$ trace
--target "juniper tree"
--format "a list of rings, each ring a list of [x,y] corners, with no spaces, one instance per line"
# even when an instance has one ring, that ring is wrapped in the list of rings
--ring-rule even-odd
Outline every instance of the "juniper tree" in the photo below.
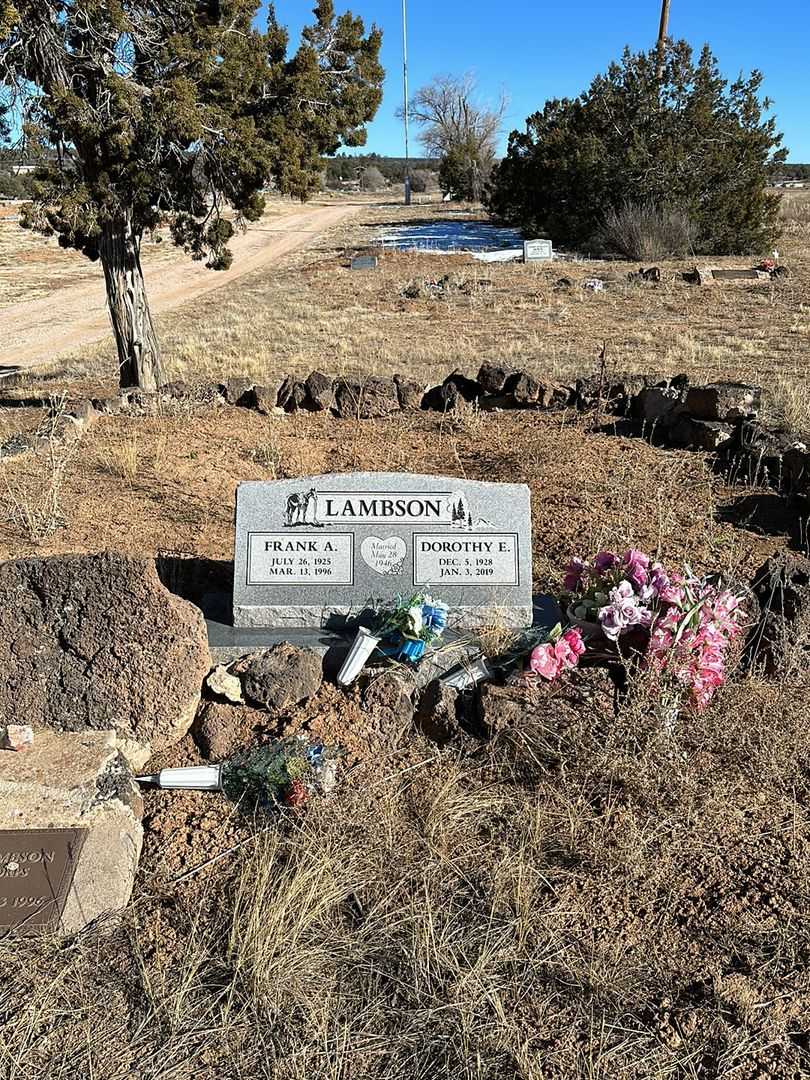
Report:
[[[497,215],[532,232],[546,231],[561,242],[584,245],[597,242],[612,211],[620,212],[631,206],[654,209],[664,217],[674,212],[685,215],[694,230],[696,250],[706,253],[758,252],[769,248],[778,233],[778,197],[767,192],[770,168],[786,159],[774,118],[762,116],[769,102],[758,99],[763,77],[757,70],[730,83],[722,77],[715,58],[707,45],[696,62],[688,43],[667,41],[661,59],[658,49],[633,55],[628,50],[577,99],[552,100],[527,119],[525,130],[511,132],[507,155],[496,169],[489,206]]]
[[[365,127],[381,101],[380,32],[349,13],[335,15],[333,0],[320,0],[295,52],[290,52],[288,35],[270,8],[266,33],[253,26],[259,0],[0,0],[0,112],[15,116],[28,146],[47,149],[54,160],[41,168],[23,223],[102,263],[119,360],[121,384],[152,388],[162,381],[160,354],[145,290],[140,257],[143,234],[167,222],[175,243],[213,269],[227,269],[232,259],[228,244],[236,228],[262,216],[262,191],[272,178],[280,191],[305,200],[317,187],[322,168],[321,155],[365,143]]]

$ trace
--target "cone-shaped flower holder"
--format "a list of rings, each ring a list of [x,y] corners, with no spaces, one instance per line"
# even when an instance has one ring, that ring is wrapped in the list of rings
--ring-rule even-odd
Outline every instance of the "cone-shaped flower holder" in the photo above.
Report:
[[[135,777],[138,782],[165,789],[180,789],[217,791],[222,789],[222,765],[201,766],[170,768],[164,769],[156,774]]]
[[[439,681],[445,686],[460,690],[470,689],[479,683],[493,678],[495,673],[485,656],[479,658],[452,671],[441,677]]]
[[[364,627],[360,627],[338,674],[337,679],[338,685],[347,686],[353,683],[365,666],[372,654],[379,644],[381,639]]]

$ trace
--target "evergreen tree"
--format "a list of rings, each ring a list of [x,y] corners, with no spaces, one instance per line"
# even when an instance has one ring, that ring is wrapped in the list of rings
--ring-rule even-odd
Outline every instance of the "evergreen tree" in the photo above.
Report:
[[[319,0],[297,51],[290,56],[288,34],[277,22],[271,5],[266,34],[253,27],[260,0],[0,0],[0,106],[21,111],[27,141],[53,152],[53,163],[42,167],[25,223],[102,262],[119,358],[121,384],[153,388],[162,381],[160,354],[145,291],[139,251],[144,233],[168,221],[174,242],[213,269],[227,268],[232,258],[227,246],[237,226],[260,218],[264,205],[261,192],[271,177],[281,191],[305,200],[318,186],[322,155],[365,142],[365,127],[381,102],[380,32],[347,13],[336,17],[332,0]]]
[[[526,131],[511,133],[507,155],[495,172],[489,207],[495,214],[534,233],[545,231],[562,244],[594,244],[609,212],[635,204],[686,214],[696,235],[696,250],[707,253],[759,252],[770,247],[777,235],[778,197],[766,191],[770,168],[786,159],[774,118],[763,119],[763,110],[771,103],[758,101],[763,76],[756,71],[731,83],[721,77],[715,57],[706,45],[695,64],[691,48],[684,40],[666,45],[662,77],[657,76],[657,50],[633,55],[628,50],[576,100],[553,100],[527,119]]]

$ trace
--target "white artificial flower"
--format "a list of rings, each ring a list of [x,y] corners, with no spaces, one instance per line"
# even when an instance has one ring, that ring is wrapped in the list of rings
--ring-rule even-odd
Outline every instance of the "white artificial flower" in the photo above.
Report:
[[[408,614],[411,626],[411,633],[417,638],[423,629],[423,622],[422,609],[421,605],[415,605],[409,609]]]

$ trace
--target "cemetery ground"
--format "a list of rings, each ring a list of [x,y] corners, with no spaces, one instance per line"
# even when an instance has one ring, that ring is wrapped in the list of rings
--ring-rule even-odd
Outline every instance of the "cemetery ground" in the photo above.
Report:
[[[282,818],[253,820],[207,792],[147,793],[144,850],[129,908],[75,936],[0,940],[0,1074],[18,1080],[48,1078],[417,1078],[800,1078],[810,1063],[810,763],[806,619],[796,623],[775,674],[739,673],[707,711],[667,737],[638,692],[615,711],[615,688],[602,667],[586,668],[568,683],[538,687],[488,727],[438,742],[416,722],[327,683],[309,703],[271,714],[242,705],[229,710],[233,746],[303,729],[347,749],[336,793]],[[665,448],[605,416],[573,409],[410,411],[367,420],[304,412],[281,415],[187,401],[162,404],[154,415],[103,415],[73,443],[54,441],[0,462],[0,558],[101,551],[204,560],[212,577],[228,576],[236,484],[336,471],[411,471],[530,485],[535,592],[559,592],[564,566],[574,554],[630,545],[745,584],[770,555],[807,547],[795,506],[755,474],[721,468],[709,453]],[[661,285],[628,283],[629,264],[561,261],[548,265],[486,265],[462,256],[382,252],[378,271],[349,271],[348,254],[366,247],[383,223],[446,214],[447,207],[373,205],[270,273],[259,272],[158,319],[171,378],[195,382],[236,376],[404,374],[429,385],[459,366],[473,378],[484,359],[514,365],[559,383],[596,372],[601,349],[611,370],[754,382],[766,390],[764,413],[798,433],[810,430],[810,223],[791,219],[779,250],[791,276],[775,283],[689,286],[674,277],[690,264],[663,264]],[[4,389],[1,440],[40,428],[51,396],[104,397],[115,392],[113,355],[104,343]],[[150,769],[203,761],[192,734],[150,763]],[[592,293],[578,283],[598,274],[608,287]]]

